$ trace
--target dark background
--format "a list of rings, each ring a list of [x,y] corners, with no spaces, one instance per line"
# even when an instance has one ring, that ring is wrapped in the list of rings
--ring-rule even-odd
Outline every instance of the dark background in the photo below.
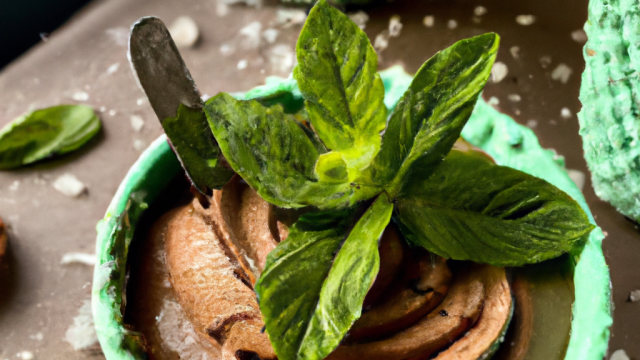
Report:
[[[39,41],[43,41],[40,34],[44,36],[59,27],[77,11],[91,0],[0,0],[0,70]]]

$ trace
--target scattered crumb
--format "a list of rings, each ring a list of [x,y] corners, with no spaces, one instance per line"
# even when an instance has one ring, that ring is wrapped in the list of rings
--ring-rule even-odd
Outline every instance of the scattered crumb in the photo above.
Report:
[[[561,83],[566,84],[568,81],[573,71],[569,66],[563,63],[560,63],[552,72],[550,77],[554,80],[560,81]]]
[[[241,59],[237,64],[237,69],[242,70],[248,67],[248,61],[245,59]]]
[[[486,14],[487,13],[487,9],[483,6],[477,6],[474,10],[474,14],[477,16],[482,16]]]
[[[14,192],[18,190],[20,185],[20,181],[19,180],[15,180],[8,188],[10,191]]]
[[[180,16],[174,20],[168,28],[171,35],[175,43],[178,48],[188,48],[193,47],[196,43],[199,37],[199,30],[197,25],[191,17],[187,16]]]
[[[234,51],[235,53],[235,49],[232,45],[228,44],[224,44],[220,46],[220,51],[224,56],[232,54]]]
[[[538,123],[537,120],[531,119],[527,121],[526,126],[532,129],[537,127]]]
[[[100,113],[101,112],[105,112],[106,111],[106,107],[103,106],[99,108]]]
[[[79,310],[78,315],[73,318],[73,323],[66,331],[65,336],[65,340],[72,346],[74,350],[81,350],[89,348],[98,343],[97,335],[95,330],[91,304],[91,300],[85,300]]]
[[[210,100],[211,96],[205,93],[206,94],[201,95],[201,98],[203,102],[206,102],[209,98]]]
[[[640,289],[636,289],[636,290],[631,291],[629,295],[629,301],[632,302],[636,302],[640,301]]]
[[[87,101],[89,98],[89,94],[83,91],[76,91],[78,92],[74,92],[71,97],[74,101],[79,101],[79,102],[83,101]]]
[[[520,56],[519,51],[520,53],[520,47],[518,46],[513,46],[510,48],[510,52],[512,56],[514,59],[518,59]]]
[[[612,353],[612,354],[609,358],[609,360],[630,360],[629,356],[627,354],[624,349],[619,349]]]
[[[423,25],[429,28],[433,27],[435,22],[435,17],[431,15],[428,15],[424,17],[423,21]]]
[[[490,105],[495,106],[499,105],[500,102],[498,98],[494,96],[491,96],[487,102]]]
[[[111,65],[107,68],[107,74],[110,75],[116,72],[119,68],[120,63],[115,63]]]
[[[137,115],[132,115],[130,118],[131,127],[132,127],[134,131],[139,132],[141,131],[145,124],[145,122],[143,118]]]
[[[273,71],[282,73],[289,74],[292,69],[294,65],[295,59],[295,53],[291,46],[287,44],[280,44],[273,47],[270,51],[269,60],[272,67]]]
[[[276,16],[276,22],[285,28],[291,27],[295,25],[300,25],[304,23],[306,19],[307,15],[304,10],[280,9],[278,9]]]
[[[118,112],[114,109],[110,109],[112,110],[109,110],[109,115],[111,116],[115,116],[117,113]]]
[[[193,326],[178,303],[170,300],[164,300],[160,314],[156,318],[157,328],[164,345],[171,350],[176,352],[181,360],[212,360],[210,353],[207,349],[210,349],[210,345],[197,341],[198,335],[193,328]]]
[[[586,180],[586,176],[585,175],[582,171],[571,169],[567,169],[567,171],[568,175],[571,179],[576,185],[580,191],[582,191]]]
[[[521,113],[522,112],[518,109],[515,109],[514,111],[515,115],[520,115]]]
[[[482,18],[477,16],[473,16],[472,18],[472,22],[475,24],[480,24],[482,22]]]
[[[262,36],[265,41],[270,44],[274,43],[277,39],[279,32],[277,29],[269,28],[267,29],[266,29],[262,32]]]
[[[142,140],[138,139],[136,139],[135,141],[134,139],[133,145],[134,149],[138,151],[143,151],[146,147],[146,142]]]
[[[508,69],[507,65],[502,62],[497,61],[499,62],[495,62],[492,68],[491,72],[491,76],[492,80],[494,83],[498,83],[504,79],[507,75],[508,73]]]
[[[565,107],[564,106],[561,110],[561,117],[565,119],[568,119],[572,117],[572,114],[569,108]]]
[[[383,51],[388,47],[389,41],[389,34],[388,30],[384,30],[375,37],[374,44],[373,43],[374,48],[378,53]]]
[[[398,15],[392,15],[390,19],[388,28],[390,37],[397,37],[400,35],[403,25],[400,20],[402,18]]]
[[[547,68],[552,62],[552,58],[549,56],[541,56],[539,60],[540,63],[543,68]]]
[[[254,21],[240,29],[239,33],[243,38],[241,44],[244,48],[249,49],[257,48],[260,44],[261,38],[261,31],[262,27],[260,21]]]
[[[16,355],[18,356],[18,357],[24,360],[30,360],[34,359],[34,355],[33,352],[24,350],[26,351],[22,351]]]
[[[549,120],[549,124],[552,125],[556,125],[558,124],[557,121],[553,120],[555,119],[550,119],[552,120]]]
[[[516,17],[516,21],[519,25],[526,26],[532,25],[536,21],[536,17],[533,15],[519,15]]]
[[[349,13],[347,14],[348,16],[359,28],[364,30],[366,27],[366,23],[370,20],[369,15],[365,12],[361,10],[360,11],[353,13]]]
[[[82,253],[73,252],[64,254],[60,262],[61,265],[76,264],[80,264],[92,266],[96,264],[96,254]]]
[[[590,56],[594,56],[596,55],[596,51],[591,49],[586,49],[587,55]]]
[[[110,39],[118,46],[127,46],[129,37],[129,29],[125,27],[120,27],[116,28],[111,28],[104,31]]]
[[[458,25],[457,21],[453,19],[450,19],[447,23],[447,27],[450,29],[455,29]]]
[[[608,235],[609,235],[607,231],[603,231],[603,235],[604,237],[608,237]]]
[[[507,97],[510,101],[515,102],[520,102],[521,100],[521,96],[518,94],[510,94]]]
[[[42,332],[38,332],[38,333],[28,336],[33,340],[42,341],[44,337]]]
[[[66,173],[56,179],[53,183],[53,187],[58,191],[63,194],[70,197],[77,197],[87,192],[87,188],[85,184],[84,184],[73,175],[69,173]]]
[[[145,99],[143,98],[139,98],[136,100],[136,104],[139,106],[142,106],[144,103]]]
[[[586,33],[583,29],[579,29],[572,32],[571,31],[571,36],[573,40],[580,44],[583,44],[587,42],[588,38]]]
[[[219,17],[223,17],[229,14],[229,7],[227,3],[223,0],[216,0],[216,15]]]

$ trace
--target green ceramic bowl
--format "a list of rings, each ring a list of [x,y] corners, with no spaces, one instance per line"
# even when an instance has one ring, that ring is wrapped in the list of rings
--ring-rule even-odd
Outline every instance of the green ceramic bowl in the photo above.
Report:
[[[122,295],[128,251],[139,217],[162,192],[169,182],[183,170],[162,135],[144,152],[125,177],[111,203],[104,218],[98,225],[97,247],[98,260],[95,268],[92,295],[93,314],[98,337],[107,360],[140,359],[147,358],[140,334],[126,328],[123,322]],[[560,289],[575,289],[573,308],[569,306],[565,318],[570,331],[564,330],[567,339],[558,339],[562,349],[560,356],[567,360],[601,360],[606,352],[611,322],[610,278],[601,247],[603,235],[598,227],[570,255],[558,260],[563,263],[557,269],[573,274],[573,286],[560,285]],[[547,180],[571,195],[593,219],[583,196],[567,174],[562,160],[553,151],[543,149],[532,131],[497,111],[481,100],[463,132],[463,138],[487,152],[500,164],[512,167]],[[410,84],[411,78],[400,66],[381,72],[387,95],[384,103],[391,109]],[[554,298],[558,292],[552,285],[546,290],[542,287],[537,288],[539,299],[538,317],[546,321],[538,321],[539,333],[554,334],[553,318]],[[244,94],[235,94],[239,98],[249,98],[287,92],[295,99],[301,99],[294,80],[269,78],[266,85]],[[549,359],[543,350],[548,347],[545,341],[538,339],[536,354],[526,358]]]

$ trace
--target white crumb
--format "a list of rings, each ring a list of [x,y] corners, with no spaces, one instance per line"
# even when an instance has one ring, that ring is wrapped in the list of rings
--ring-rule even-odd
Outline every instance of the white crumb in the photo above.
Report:
[[[516,22],[520,25],[524,26],[528,26],[534,24],[536,20],[536,17],[533,15],[518,15],[516,18]]]
[[[514,59],[518,59],[520,56],[520,47],[518,46],[513,46],[510,48],[510,52],[512,56]]]
[[[139,98],[136,100],[136,104],[139,106],[142,106],[144,103],[145,99],[143,98]]]
[[[573,71],[572,68],[567,65],[563,63],[560,63],[552,72],[550,77],[554,80],[560,81],[561,83],[566,84],[568,81]]]
[[[301,10],[285,9],[279,9],[276,14],[276,22],[280,25],[286,28],[296,25],[300,25],[304,23],[306,19],[307,15],[305,11]]]
[[[73,322],[66,331],[65,336],[65,341],[72,345],[74,350],[81,350],[89,348],[98,343],[98,340],[94,324],[92,312],[91,301],[89,300],[85,300],[79,310],[78,315],[73,318]]]
[[[14,180],[16,181],[13,181],[11,185],[10,185],[8,189],[13,192],[17,191],[18,190],[20,185],[20,181],[18,180]]]
[[[431,15],[428,15],[423,18],[423,25],[429,28],[433,27],[435,23],[435,17]]]
[[[565,107],[564,106],[561,110],[561,117],[565,119],[568,119],[572,117],[572,113],[569,108]]]
[[[397,37],[400,35],[403,25],[401,22],[401,17],[398,15],[392,15],[390,19],[388,28],[390,37]]]
[[[227,3],[223,0],[216,0],[216,15],[219,17],[223,17],[229,14],[229,7]]]
[[[146,147],[146,142],[142,140],[138,139],[135,139],[133,143],[133,146],[135,150],[139,151],[143,151]]]
[[[114,109],[110,109],[112,110],[108,110],[110,111],[108,112],[110,116],[115,116],[117,113],[118,112]]]
[[[447,27],[450,29],[454,29],[457,28],[458,24],[456,20],[453,19],[449,19],[447,23]]]
[[[130,124],[134,131],[139,132],[141,131],[145,124],[145,122],[143,118],[137,115],[132,115],[130,118]]]
[[[640,301],[640,289],[636,289],[636,290],[631,291],[629,295],[629,301],[633,302],[637,302]]]
[[[366,24],[369,20],[369,15],[365,12],[361,10],[354,13],[349,13],[347,14],[350,19],[361,29],[365,29],[366,28]]]
[[[241,44],[244,48],[251,49],[256,48],[260,45],[261,37],[261,32],[262,26],[259,21],[254,21],[240,29],[239,33],[243,38]]]
[[[56,179],[53,183],[53,187],[58,191],[63,194],[70,197],[77,197],[87,192],[87,186],[83,183],[73,175],[69,173],[66,173]]]
[[[110,75],[116,72],[119,68],[120,63],[115,63],[111,65],[107,68],[107,74]]]
[[[44,338],[42,331],[37,333],[28,337],[33,340],[42,341]]]
[[[612,353],[612,354],[609,358],[609,360],[630,360],[629,356],[627,354],[624,349],[619,349]]]
[[[112,28],[105,30],[105,32],[112,42],[119,46],[127,46],[129,37],[129,29],[125,27],[120,27],[116,28]]]
[[[374,48],[377,52],[381,52],[385,50],[388,46],[389,44],[389,34],[388,30],[383,30],[382,32],[378,34],[374,40],[374,45],[373,43]]]
[[[487,102],[490,105],[495,106],[499,105],[500,102],[498,98],[494,96],[491,96]]]
[[[571,169],[567,169],[567,171],[568,175],[571,179],[576,185],[580,191],[582,191],[586,180],[586,176],[585,175],[582,171]]]
[[[292,69],[295,63],[295,53],[291,46],[287,44],[279,44],[270,49],[269,60],[273,71],[285,74],[288,74]]]
[[[269,28],[267,29],[266,29],[262,32],[262,36],[265,41],[270,44],[274,43],[277,39],[279,32],[277,29]]]
[[[91,266],[95,265],[96,261],[96,254],[82,253],[74,252],[64,254],[60,262],[61,265],[76,264],[81,264]]]
[[[169,349],[177,353],[180,359],[185,360],[213,360],[211,353],[216,351],[210,347],[211,346],[197,340],[199,335],[194,331],[193,326],[184,313],[180,305],[173,301],[164,299],[161,311],[156,317],[157,328],[164,345]]]
[[[235,52],[235,48],[230,44],[224,44],[220,46],[220,51],[224,56],[229,55]]]
[[[498,83],[504,79],[507,75],[508,73],[508,69],[507,65],[502,62],[498,61],[499,62],[495,62],[492,68],[491,72],[491,76],[492,80],[494,83]]]
[[[531,119],[527,121],[526,126],[532,129],[537,127],[538,123],[537,120]]]
[[[241,59],[237,64],[237,68],[238,70],[242,70],[248,67],[248,61],[245,59]]]
[[[473,16],[472,18],[472,22],[475,24],[480,24],[482,22],[482,18],[477,16]]]
[[[199,37],[199,30],[197,25],[191,17],[187,16],[180,16],[174,20],[168,28],[171,35],[175,43],[178,48],[188,48],[193,47],[196,43]]]
[[[521,96],[518,94],[510,94],[507,96],[508,100],[509,100],[513,102],[520,102],[521,100]]]
[[[71,97],[74,101],[78,101],[80,102],[87,101],[89,98],[89,94],[83,91],[76,91],[78,92],[74,92]]]
[[[105,112],[106,111],[106,107],[103,106],[99,108],[100,113],[101,112]]]
[[[487,13],[487,9],[483,6],[477,6],[474,10],[474,14],[477,16],[481,16],[486,14]]]
[[[582,29],[577,29],[579,30],[572,31],[571,34],[572,39],[576,42],[580,44],[583,44],[587,42],[588,38],[586,32]]]
[[[22,351],[16,355],[18,357],[24,360],[30,360],[34,359],[34,355],[33,352],[24,350],[26,351]]]

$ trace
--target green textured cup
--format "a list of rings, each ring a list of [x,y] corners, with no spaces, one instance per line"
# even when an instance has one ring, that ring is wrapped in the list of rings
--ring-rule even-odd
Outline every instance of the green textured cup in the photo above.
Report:
[[[96,329],[103,352],[108,360],[147,359],[142,335],[124,326],[122,295],[125,279],[127,256],[137,222],[140,216],[182,170],[178,161],[168,145],[165,136],[161,136],[146,150],[132,167],[118,189],[103,220],[97,226],[98,232],[96,250],[98,258],[94,273],[92,293],[92,305]],[[573,283],[575,287],[575,299],[572,309],[570,337],[565,341],[564,360],[601,360],[606,352],[609,336],[609,328],[612,322],[610,299],[610,278],[601,247],[603,236],[601,229],[596,228],[583,243],[573,249],[568,257],[563,258],[561,268],[573,273]],[[462,134],[467,141],[489,153],[500,164],[514,168],[544,179],[565,191],[579,203],[595,223],[582,194],[567,174],[563,161],[553,151],[542,148],[533,132],[480,100]],[[387,107],[392,108],[409,85],[411,78],[401,67],[394,67],[380,73],[386,89],[385,101]],[[296,83],[291,79],[267,78],[267,84],[244,94],[234,94],[239,98],[245,99],[273,94],[289,93],[293,98],[301,98]],[[538,351],[538,355],[531,355],[526,358],[549,359],[543,352],[546,347],[544,343],[533,347],[531,351]],[[554,329],[544,327],[548,322],[539,322],[538,326],[552,334]],[[543,307],[554,307],[553,301],[547,301]]]

